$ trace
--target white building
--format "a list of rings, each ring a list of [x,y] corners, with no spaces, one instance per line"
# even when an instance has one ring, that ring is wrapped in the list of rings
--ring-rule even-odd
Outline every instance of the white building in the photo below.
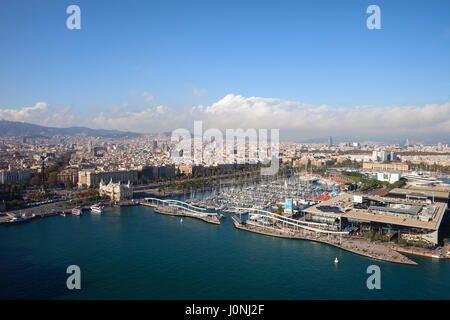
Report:
[[[382,181],[386,181],[392,184],[400,180],[402,176],[401,177],[401,173],[397,172],[378,172],[377,175],[377,180]]]
[[[131,183],[129,182],[126,184],[122,184],[121,182],[115,183],[113,183],[112,178],[108,184],[104,184],[102,179],[100,182],[99,189],[99,194],[102,198],[104,196],[109,198],[114,201],[120,201],[130,199],[134,198],[133,197],[133,191]]]
[[[375,162],[375,161],[379,161],[383,162],[388,161],[392,161],[397,160],[397,156],[395,152],[391,151],[390,152],[386,151],[376,151],[376,150],[372,152],[372,155],[371,160]]]

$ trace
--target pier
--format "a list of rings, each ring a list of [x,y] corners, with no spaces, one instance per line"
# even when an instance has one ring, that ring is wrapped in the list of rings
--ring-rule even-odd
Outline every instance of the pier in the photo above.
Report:
[[[338,232],[332,232],[323,230],[321,232],[304,227],[296,229],[280,225],[276,223],[271,224],[248,220],[243,223],[238,217],[234,216],[232,218],[234,226],[238,229],[261,234],[271,236],[285,238],[307,240],[319,242],[337,247],[350,252],[360,255],[375,259],[391,262],[415,265],[417,263],[398,252],[386,246],[375,243],[371,243],[364,239],[353,238]]]
[[[220,223],[217,213],[213,212],[209,212],[204,208],[197,207],[193,205],[177,200],[167,199],[169,200],[164,200],[156,198],[146,198],[139,204],[146,206],[153,207],[157,213],[174,216],[189,217],[199,219],[209,223],[215,224],[219,225]]]

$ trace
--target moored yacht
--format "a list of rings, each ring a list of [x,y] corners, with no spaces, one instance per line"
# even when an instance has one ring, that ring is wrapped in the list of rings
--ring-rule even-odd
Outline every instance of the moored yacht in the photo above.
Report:
[[[104,212],[104,207],[100,205],[96,204],[97,205],[92,205],[90,208],[92,213],[96,213],[100,214]]]
[[[30,219],[28,218],[30,217],[28,217],[24,214],[20,216],[16,216],[9,220],[8,222],[11,223],[19,223],[24,222]]]
[[[72,212],[72,214],[79,216],[83,215],[82,214],[82,209],[80,207],[77,207],[73,208],[71,212]]]

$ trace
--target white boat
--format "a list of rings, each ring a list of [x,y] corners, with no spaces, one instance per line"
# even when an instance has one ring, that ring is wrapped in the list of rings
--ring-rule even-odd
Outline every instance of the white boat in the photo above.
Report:
[[[334,262],[336,265],[339,261],[337,257],[336,257],[334,261]]]
[[[73,208],[71,212],[72,212],[72,214],[79,216],[83,215],[82,214],[82,212],[81,208],[77,207],[78,208]]]
[[[184,222],[183,221],[182,217],[180,220],[180,223]]]
[[[14,217],[7,222],[11,223],[19,223],[27,221],[29,218],[27,216],[23,215],[22,216],[18,216]]]
[[[104,212],[104,207],[100,205],[92,205],[90,208],[92,213],[96,213],[100,214]]]

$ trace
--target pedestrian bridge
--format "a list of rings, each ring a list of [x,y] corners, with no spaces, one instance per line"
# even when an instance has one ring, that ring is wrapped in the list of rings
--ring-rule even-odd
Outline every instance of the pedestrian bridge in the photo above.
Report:
[[[167,206],[181,209],[189,212],[194,213],[205,216],[217,216],[217,213],[213,212],[207,212],[207,209],[195,206],[191,204],[182,201],[171,199],[167,199],[165,200],[156,198],[148,197],[149,198],[144,198],[145,202],[157,206]]]
[[[315,232],[320,233],[332,234],[337,235],[347,235],[350,233],[347,231],[342,231],[330,230],[331,225],[324,223],[311,222],[294,219],[268,211],[260,209],[250,208],[234,208],[243,211],[252,211],[262,216],[265,216],[267,220],[271,220],[273,224],[275,221],[283,224],[284,227],[288,227],[295,230],[300,228],[306,230]]]

